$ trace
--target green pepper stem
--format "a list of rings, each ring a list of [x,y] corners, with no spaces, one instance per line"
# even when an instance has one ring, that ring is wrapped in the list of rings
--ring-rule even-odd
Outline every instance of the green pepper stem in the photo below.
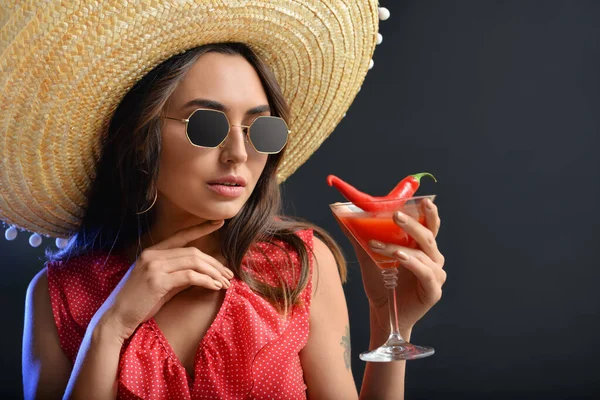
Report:
[[[420,181],[420,179],[424,176],[430,176],[437,184],[437,180],[431,173],[425,172],[421,173],[420,173],[412,175],[414,179],[416,179],[419,183]]]

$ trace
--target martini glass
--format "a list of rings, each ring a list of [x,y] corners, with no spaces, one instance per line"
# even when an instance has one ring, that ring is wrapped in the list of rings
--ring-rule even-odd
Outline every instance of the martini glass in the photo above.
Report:
[[[413,248],[417,247],[416,242],[400,227],[393,221],[393,212],[400,211],[414,218],[425,226],[424,200],[429,199],[433,202],[436,195],[415,197],[401,200],[382,200],[373,202],[384,207],[386,211],[369,212],[365,211],[360,207],[362,203],[339,203],[331,204],[330,207],[337,218],[348,230],[380,269],[382,274],[384,286],[388,289],[388,301],[391,333],[386,342],[379,347],[371,351],[360,353],[360,359],[364,361],[379,362],[385,362],[423,358],[434,354],[433,347],[414,345],[404,340],[399,332],[396,295],[397,278],[399,261],[372,251],[368,243],[372,240]]]

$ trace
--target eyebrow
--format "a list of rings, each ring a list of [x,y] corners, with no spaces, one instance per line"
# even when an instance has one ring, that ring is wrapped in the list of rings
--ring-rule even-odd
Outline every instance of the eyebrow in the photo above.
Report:
[[[198,98],[189,101],[183,105],[182,110],[184,110],[192,106],[196,106],[196,107],[212,109],[220,111],[225,112],[229,111],[229,108],[222,104],[218,102],[213,100],[203,99]],[[266,112],[270,112],[270,105],[260,105],[247,110],[245,113],[247,115],[251,115],[258,114]]]

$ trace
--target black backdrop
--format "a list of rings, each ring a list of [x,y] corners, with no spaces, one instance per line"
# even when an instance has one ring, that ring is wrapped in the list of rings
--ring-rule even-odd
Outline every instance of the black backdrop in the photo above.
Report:
[[[355,379],[360,386],[365,365],[357,356],[368,346],[368,319],[367,304],[354,255],[331,216],[327,204],[341,199],[325,182],[326,174],[334,173],[370,193],[384,194],[404,175],[424,171],[435,173],[439,183],[424,182],[419,193],[436,193],[442,220],[438,244],[445,257],[448,276],[442,300],[414,328],[412,342],[435,346],[435,356],[407,363],[407,399],[461,398],[573,398],[600,395],[598,325],[599,292],[594,288],[600,277],[597,241],[600,221],[596,208],[599,200],[598,160],[597,156],[600,97],[600,1],[407,1],[381,1],[393,14],[379,29],[385,38],[374,54],[375,63],[350,110],[332,136],[282,187],[288,212],[308,219],[328,229],[343,246],[350,264],[349,282],[345,288],[350,315]],[[3,397],[21,397],[20,351],[25,291],[30,278],[41,268],[42,248],[30,249],[24,233],[14,242],[0,241],[3,278],[0,282],[0,298],[4,307],[3,351],[1,380]]]

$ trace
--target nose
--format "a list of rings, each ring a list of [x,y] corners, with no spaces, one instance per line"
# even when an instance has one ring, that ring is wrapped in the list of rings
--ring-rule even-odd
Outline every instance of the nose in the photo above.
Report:
[[[221,146],[222,149],[221,154],[221,162],[228,163],[238,164],[246,162],[248,156],[246,128],[240,125],[231,125],[229,134],[225,141]]]

